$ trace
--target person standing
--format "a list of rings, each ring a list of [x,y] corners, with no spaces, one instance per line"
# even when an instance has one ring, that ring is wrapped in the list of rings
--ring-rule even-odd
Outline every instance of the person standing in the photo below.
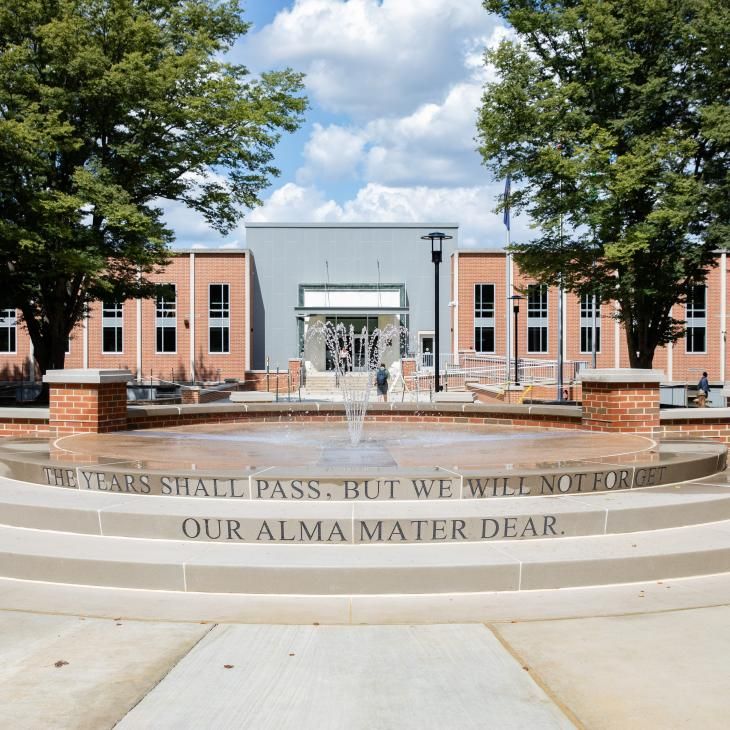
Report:
[[[376,383],[378,395],[382,396],[383,402],[387,402],[388,398],[388,383],[389,373],[384,364],[381,362],[376,373]]]
[[[709,396],[710,389],[707,372],[703,372],[697,386],[698,390],[697,403],[698,407],[704,407]]]

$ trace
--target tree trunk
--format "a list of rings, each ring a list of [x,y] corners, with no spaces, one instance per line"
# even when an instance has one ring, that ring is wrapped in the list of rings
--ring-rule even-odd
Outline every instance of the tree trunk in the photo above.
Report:
[[[62,307],[58,307],[53,314],[39,321],[31,306],[21,307],[26,326],[34,348],[34,356],[37,366],[37,372],[41,379],[44,374],[50,370],[64,369],[68,336],[65,331],[64,314]],[[47,404],[49,400],[49,388],[47,384],[42,383],[41,391],[35,402],[39,404]]]
[[[656,340],[649,335],[649,320],[640,319],[638,322],[631,322],[623,321],[626,338],[630,367],[638,369],[651,369],[653,366],[653,361],[657,344]]]

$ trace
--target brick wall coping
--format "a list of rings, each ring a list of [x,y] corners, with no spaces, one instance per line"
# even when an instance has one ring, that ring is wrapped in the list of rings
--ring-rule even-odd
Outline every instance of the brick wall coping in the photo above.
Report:
[[[659,383],[665,381],[666,377],[664,372],[660,370],[621,368],[613,368],[609,369],[603,369],[587,370],[579,374],[578,379],[583,382],[590,383],[624,383],[629,384],[638,383]]]
[[[730,420],[730,408],[726,407],[707,407],[705,408],[676,408],[660,411],[660,421],[689,420],[722,421]]]
[[[119,369],[88,369],[81,368],[77,369],[50,370],[43,377],[43,383],[72,384],[90,384],[123,383],[133,380],[133,377],[130,371]]]
[[[439,413],[454,413],[480,415],[493,414],[508,416],[546,416],[580,420],[582,411],[580,406],[511,405],[507,404],[492,405],[475,403],[372,403],[367,410],[369,414],[401,413],[405,415]],[[281,401],[277,403],[239,403],[209,404],[129,406],[127,410],[130,418],[152,416],[235,413],[270,413],[274,414],[294,412],[333,413],[345,413],[344,404],[327,402],[291,402]]]
[[[0,407],[0,421],[11,419],[17,419],[38,420],[47,421],[50,417],[50,408],[46,407]]]

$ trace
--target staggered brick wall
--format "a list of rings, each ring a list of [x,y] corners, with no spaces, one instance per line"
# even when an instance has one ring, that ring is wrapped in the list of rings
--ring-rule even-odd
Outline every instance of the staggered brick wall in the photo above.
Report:
[[[130,416],[129,428],[152,428],[193,425],[251,422],[344,422],[346,417],[342,409],[332,410],[313,408],[307,411],[273,410],[208,413],[187,413],[164,415],[147,414]],[[580,429],[581,421],[579,416],[568,416],[564,417],[523,413],[513,416],[499,412],[466,413],[445,409],[430,408],[419,412],[373,412],[365,417],[366,422],[388,422],[493,425]]]
[[[271,370],[268,374],[264,371],[250,371],[246,372],[242,389],[249,391],[268,391],[273,393],[277,391],[277,379],[278,381],[278,392],[281,394],[286,394],[290,385],[292,394],[298,391],[298,384],[294,378],[290,379],[288,370],[281,370],[277,373],[275,370]]]
[[[184,405],[210,403],[228,398],[231,392],[237,392],[239,388],[237,383],[232,383],[219,388],[212,389],[198,386],[192,387],[183,387],[181,390],[181,403]]]
[[[659,383],[584,382],[582,398],[583,416],[583,427],[590,430],[626,432],[651,433],[659,428]]]
[[[127,392],[125,383],[104,383],[98,384],[74,383],[72,384],[52,384],[50,391],[50,417],[49,422],[52,430],[58,435],[74,433],[101,433],[127,429]]]
[[[698,412],[665,412],[660,420],[659,389],[660,372],[607,370],[586,374],[583,386],[583,408],[580,414],[576,408],[523,408],[505,409],[502,403],[493,403],[481,408],[408,404],[397,404],[386,409],[373,406],[366,419],[373,421],[397,422],[485,424],[643,433],[664,437],[704,437],[730,444],[730,415],[725,409],[716,415],[711,408]],[[128,373],[109,371],[82,371],[57,371],[46,376],[51,384],[49,418],[41,412],[32,416],[15,409],[4,419],[0,409],[0,434],[49,436],[72,433],[105,432],[136,428],[250,421],[342,421],[346,417],[341,405],[289,404],[282,408],[238,406],[207,410],[187,409],[172,413],[166,407],[154,408],[147,412],[127,408],[126,383]],[[191,389],[196,402],[201,404],[203,391]],[[212,397],[228,391],[209,391]],[[265,385],[265,373],[257,373]],[[285,372],[279,375],[280,381],[289,374]],[[102,382],[82,382],[96,379]]]
[[[32,437],[45,438],[56,434],[50,429],[48,419],[22,418],[3,418],[2,413],[0,409],[0,437]]]
[[[692,419],[674,418],[670,420],[662,418],[660,426],[656,433],[659,438],[704,438],[709,439],[730,445],[730,417],[712,417],[709,413],[706,419]]]

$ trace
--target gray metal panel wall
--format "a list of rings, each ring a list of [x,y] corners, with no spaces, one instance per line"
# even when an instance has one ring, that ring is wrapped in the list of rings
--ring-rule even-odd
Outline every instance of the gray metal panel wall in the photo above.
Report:
[[[269,356],[271,367],[287,368],[287,359],[298,356],[298,333],[295,309],[300,284],[378,284],[378,263],[381,284],[405,283],[410,317],[410,343],[415,346],[417,331],[434,329],[434,267],[431,261],[430,243],[419,238],[433,231],[443,231],[454,238],[444,242],[443,262],[440,268],[440,308],[441,352],[449,352],[451,348],[451,322],[449,304],[451,296],[450,254],[458,247],[458,227],[454,224],[338,225],[248,224],[247,229],[247,248],[253,252],[255,264],[252,322],[253,369],[263,369]]]

